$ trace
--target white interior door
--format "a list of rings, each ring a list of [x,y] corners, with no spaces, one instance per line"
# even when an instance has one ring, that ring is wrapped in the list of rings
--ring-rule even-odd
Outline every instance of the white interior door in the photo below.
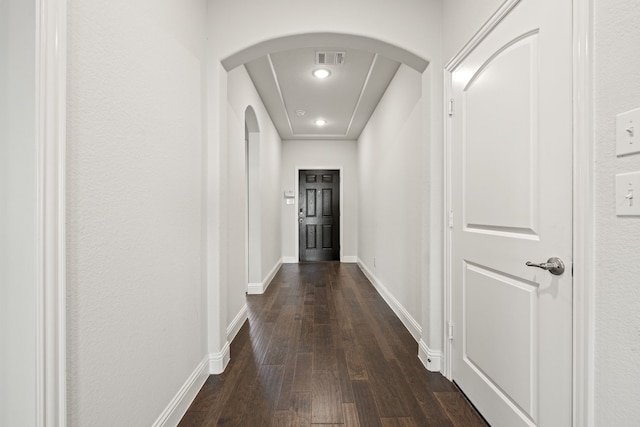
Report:
[[[451,75],[455,111],[451,119],[451,204],[454,220],[451,236],[451,293],[453,326],[452,355],[452,377],[492,426],[570,426],[572,415],[572,72],[572,0],[520,0],[516,5],[456,66]],[[524,264],[528,261],[546,262],[551,256],[564,260],[566,271],[560,275]]]

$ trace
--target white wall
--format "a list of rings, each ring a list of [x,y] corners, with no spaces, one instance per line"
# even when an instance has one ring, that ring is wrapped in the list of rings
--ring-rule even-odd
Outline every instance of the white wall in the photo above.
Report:
[[[283,142],[282,157],[280,204],[282,212],[282,252],[285,260],[291,261],[300,259],[297,250],[298,232],[298,216],[296,210],[296,205],[286,205],[283,194],[285,190],[296,191],[297,169],[342,168],[341,182],[343,191],[341,195],[343,204],[341,213],[342,219],[341,239],[342,243],[342,259],[353,262],[357,256],[358,175],[357,150],[356,141],[314,140],[288,140]]]
[[[69,1],[67,226],[68,318],[68,404],[70,426],[151,425],[206,355],[206,295],[203,280],[203,205],[204,109],[206,2],[198,0],[132,0]]]
[[[247,244],[247,224],[246,209],[247,187],[245,139],[245,111],[249,105],[254,109],[259,127],[260,190],[259,188],[261,222],[260,229],[261,276],[263,281],[281,260],[280,208],[280,188],[281,140],[245,68],[239,67],[228,73],[227,135],[226,160],[227,174],[225,187],[227,192],[227,198],[224,204],[226,211],[226,219],[222,226],[226,235],[226,249],[227,263],[222,267],[226,270],[227,298],[227,311],[226,326],[228,326],[245,304],[245,295],[248,277],[246,264]]]
[[[394,297],[416,322],[420,322],[422,315],[422,245],[428,243],[422,241],[421,227],[423,215],[423,174],[429,173],[429,168],[420,154],[424,143],[423,130],[422,75],[402,64],[358,141],[359,194],[358,259]]]
[[[35,3],[18,0],[0,0],[0,99],[0,426],[27,426],[36,424],[36,266],[36,141],[35,74],[36,30]]]
[[[212,6],[211,15],[214,34],[221,36],[211,38],[220,58],[224,58],[258,42],[287,35],[315,32],[334,32],[367,36],[379,39],[405,48],[427,59],[431,59],[433,55],[433,48],[439,39],[434,40],[432,30],[425,23],[433,17],[438,18],[440,0],[400,0],[392,2],[378,2],[373,8],[369,0],[327,0],[322,7],[314,7],[307,2],[292,0],[275,0],[267,2],[260,0],[249,0],[241,2],[234,0],[209,0]]]
[[[615,213],[614,190],[614,174],[640,171],[640,153],[619,159],[615,154],[615,115],[640,106],[640,85],[637,80],[640,67],[640,6],[636,0],[595,0],[595,136],[596,226],[595,335],[595,426],[626,426],[637,425],[640,414],[640,367],[638,363],[640,350],[640,217],[617,217]]]
[[[443,0],[443,7],[444,34],[443,41],[443,58],[445,63],[458,53],[480,28],[498,9],[506,0]]]
[[[442,121],[441,0],[402,0],[394,2],[379,2],[373,8],[368,0],[330,0],[320,8],[314,8],[310,14],[310,4],[294,0],[278,0],[267,2],[260,0],[237,1],[233,0],[209,0],[209,59],[207,97],[209,139],[207,156],[210,167],[207,179],[209,192],[220,195],[219,201],[210,199],[207,218],[209,312],[219,312],[220,301],[226,301],[226,278],[220,266],[225,262],[224,248],[226,244],[221,233],[225,213],[220,210],[227,200],[222,180],[226,175],[224,162],[227,136],[226,101],[227,73],[220,64],[221,60],[248,47],[277,37],[314,32],[333,32],[374,38],[404,48],[430,61],[430,66],[422,76],[423,102],[424,106],[423,149],[419,156],[435,159],[442,158]],[[431,176],[428,193],[436,201],[422,219],[424,234],[422,239],[429,239],[432,249],[422,254],[423,275],[429,273],[428,290],[422,303],[426,318],[421,320],[430,326],[424,330],[435,331],[428,339],[441,347],[441,295],[442,283],[441,256],[442,202],[442,163],[439,159],[430,166]],[[213,315],[209,321],[209,352],[220,351],[224,343],[224,319]]]

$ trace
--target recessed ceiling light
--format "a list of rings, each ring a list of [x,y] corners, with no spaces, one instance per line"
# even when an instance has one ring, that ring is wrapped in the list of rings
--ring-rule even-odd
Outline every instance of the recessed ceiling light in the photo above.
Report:
[[[331,74],[331,72],[327,69],[315,69],[312,74],[317,78],[320,79],[324,79],[330,76]]]
[[[304,116],[306,113],[306,111],[301,109],[297,110],[296,111],[296,115],[300,117]]]
[[[313,122],[318,126],[322,126],[326,125],[327,121],[323,119],[318,119]]]

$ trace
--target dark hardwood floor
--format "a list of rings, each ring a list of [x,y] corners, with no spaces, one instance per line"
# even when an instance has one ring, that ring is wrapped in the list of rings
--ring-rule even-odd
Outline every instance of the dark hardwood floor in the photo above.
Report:
[[[424,426],[472,427],[486,425],[453,384],[439,374],[426,371],[417,357],[417,343],[355,264],[327,263],[284,264],[264,295],[247,297],[249,318],[231,345],[231,361],[223,374],[210,376],[182,420],[179,426],[322,426],[401,427]]]

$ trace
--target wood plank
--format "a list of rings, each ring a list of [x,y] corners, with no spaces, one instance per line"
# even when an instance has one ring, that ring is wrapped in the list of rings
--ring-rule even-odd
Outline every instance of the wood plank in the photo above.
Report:
[[[285,363],[289,350],[290,342],[289,338],[278,336],[273,336],[270,341],[264,356],[262,363],[268,365],[282,365]]]
[[[449,417],[455,427],[486,427],[487,425],[485,421],[480,417],[473,407],[469,404],[461,393],[457,392],[438,392],[433,393]]]
[[[292,421],[292,415],[289,410],[285,411],[279,410],[275,412],[270,425],[272,427],[295,427]]]
[[[412,418],[408,417],[403,418],[383,418],[381,419],[383,427],[417,427],[417,425]],[[425,425],[427,424],[422,424]]]
[[[359,422],[356,404],[354,403],[343,403],[344,427],[359,427],[361,426]]]
[[[354,398],[357,410],[360,425],[370,427],[382,427],[380,418],[376,404],[370,389],[368,381],[357,380],[352,382],[352,386],[354,394]]]
[[[197,427],[202,426],[206,424],[208,412],[204,411],[188,411],[181,420],[178,425],[178,427]]]
[[[336,374],[330,371],[321,371],[313,373],[312,378],[312,415],[311,420],[312,424],[343,423],[342,406],[339,383]]]
[[[297,353],[291,352],[287,357],[287,361],[284,366],[283,380],[276,406],[276,410],[287,410],[290,408],[293,391],[297,357]]]
[[[332,329],[331,325],[323,324],[314,324],[314,359],[313,368],[314,372],[325,371],[337,372],[337,361],[335,352],[335,348]]]
[[[396,427],[419,426],[453,427],[486,425],[451,382],[439,374],[426,371],[417,358],[417,344],[392,311],[384,302],[356,265],[333,263],[284,265],[265,294],[247,296],[248,318],[231,344],[231,360],[223,374],[209,377],[182,420],[180,426],[259,426],[309,427],[313,424],[328,426]]]
[[[352,403],[354,402],[352,386],[347,366],[345,355],[343,350],[336,350],[336,357],[338,369],[338,377],[340,386],[342,402],[345,403]]]
[[[381,349],[370,347],[364,357],[365,363],[369,372],[375,372],[376,374],[370,376],[369,381],[370,388],[376,401],[379,413],[381,417],[405,417],[409,415],[406,408],[402,405],[393,374],[389,364],[382,353]]]
[[[297,343],[297,352],[312,352],[313,350],[314,334],[313,319],[308,316],[304,316],[302,320],[301,325],[299,336]]]
[[[368,375],[363,356],[364,352],[366,351],[363,347],[354,345],[345,346],[344,350],[346,363],[347,363],[348,372],[350,380],[368,380]]]
[[[304,393],[296,393],[293,400],[293,406],[291,410],[292,414],[292,426],[297,427],[306,427],[311,425],[311,416],[312,400],[312,396],[310,392]]]
[[[297,356],[293,387],[293,391],[298,392],[311,391],[311,385],[312,363],[313,357],[312,353],[299,353]]]

